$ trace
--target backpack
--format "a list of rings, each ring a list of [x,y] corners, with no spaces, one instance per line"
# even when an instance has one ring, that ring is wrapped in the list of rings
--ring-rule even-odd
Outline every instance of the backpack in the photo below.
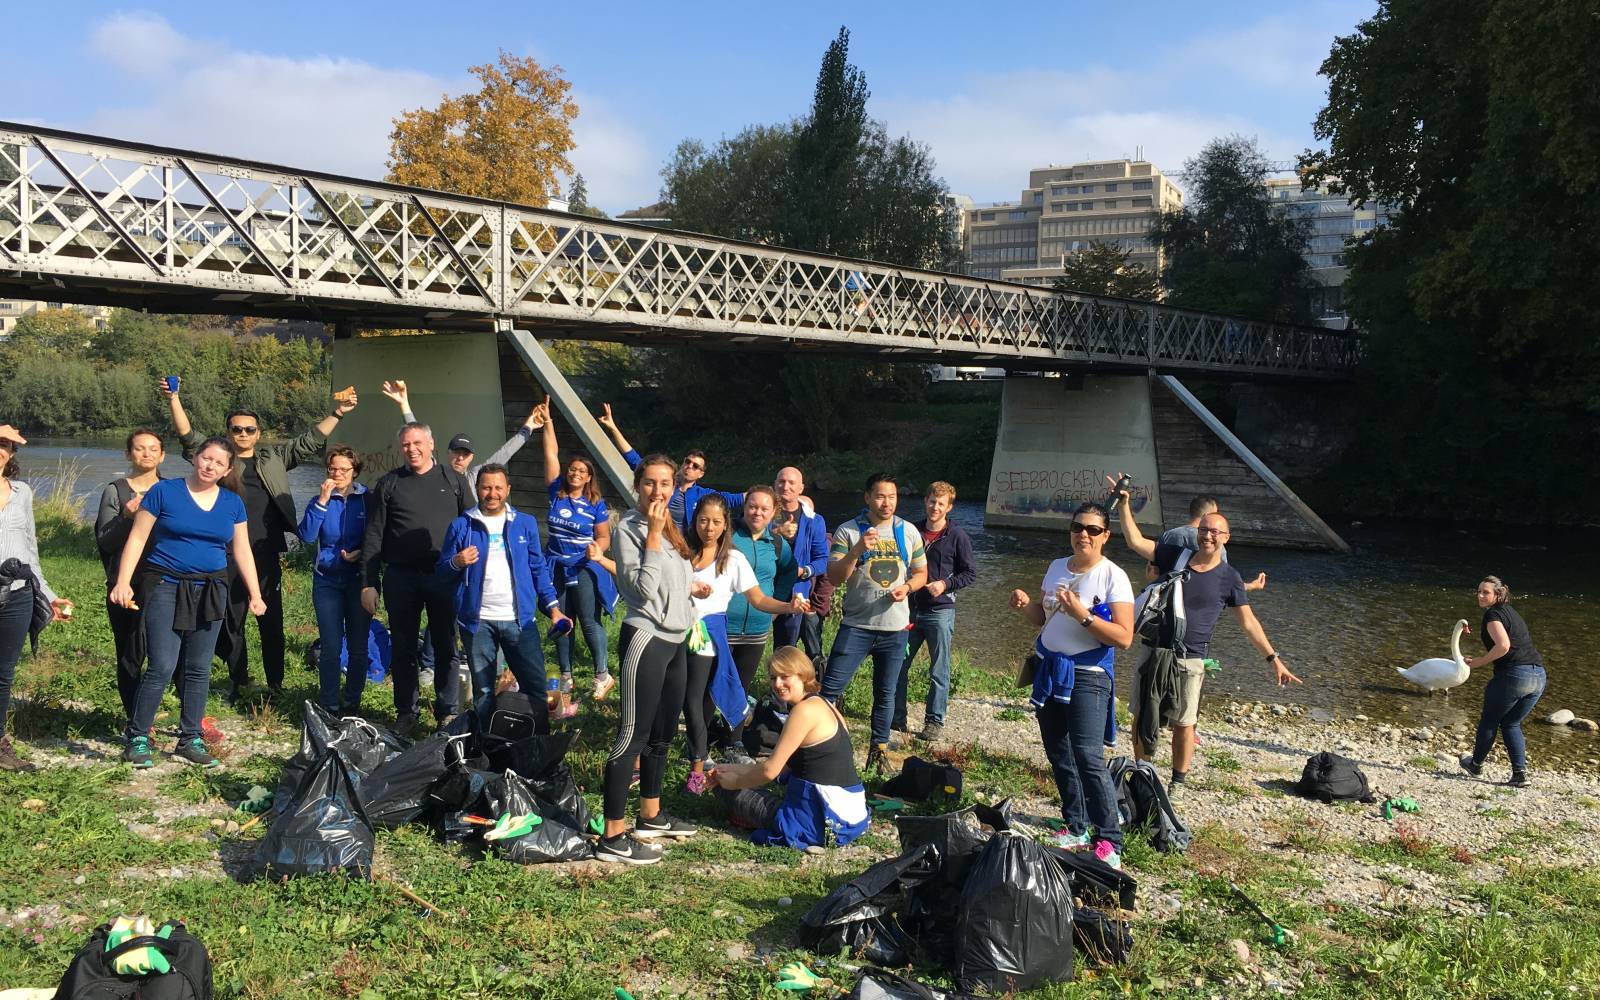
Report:
[[[923,802],[936,795],[952,795],[959,800],[963,783],[962,771],[954,766],[938,761],[930,762],[913,755],[904,762],[901,772],[883,785],[880,791],[883,795],[902,799],[909,802]]]
[[[1124,832],[1143,828],[1153,848],[1165,853],[1183,852],[1192,841],[1192,833],[1176,813],[1154,766],[1147,761],[1137,761],[1124,756],[1112,759],[1108,766],[1113,783],[1117,791],[1120,822]]]
[[[1352,760],[1324,750],[1308,758],[1301,777],[1293,789],[1297,794],[1329,804],[1335,801],[1356,801],[1371,803],[1376,801],[1365,775]]]
[[[96,929],[71,962],[58,987],[55,1000],[131,1000],[136,997],[145,1000],[212,1000],[212,963],[203,944],[189,933],[181,922],[170,921],[161,926],[172,928],[167,937],[137,936],[130,938],[111,951],[105,950],[111,924],[103,924]],[[168,973],[144,975],[119,975],[113,969],[113,961],[122,954],[141,947],[154,947],[164,955],[171,967]]]
[[[1183,587],[1192,551],[1185,549],[1179,556],[1172,570],[1147,587],[1141,597],[1134,624],[1134,635],[1148,646],[1181,651],[1186,628]]]

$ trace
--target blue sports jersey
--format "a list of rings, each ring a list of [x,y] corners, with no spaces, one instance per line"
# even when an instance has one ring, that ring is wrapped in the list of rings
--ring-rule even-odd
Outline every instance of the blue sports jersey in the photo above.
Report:
[[[565,495],[562,479],[558,478],[549,484],[550,509],[547,515],[546,552],[551,560],[567,568],[572,568],[586,561],[588,545],[594,540],[596,525],[609,519],[608,506],[603,498],[592,504],[582,497],[575,499]]]
[[[236,493],[221,487],[211,511],[202,510],[189,492],[186,478],[161,480],[144,495],[140,509],[151,514],[156,520],[147,549],[149,564],[180,574],[214,573],[226,567],[227,549],[234,535],[234,525],[247,522],[244,502]]]

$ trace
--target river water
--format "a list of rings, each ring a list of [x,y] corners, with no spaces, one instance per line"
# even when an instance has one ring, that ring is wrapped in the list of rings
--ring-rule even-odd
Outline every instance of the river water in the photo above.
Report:
[[[1230,699],[1286,702],[1410,726],[1475,725],[1487,671],[1479,671],[1453,694],[1428,697],[1397,676],[1395,670],[1427,657],[1449,656],[1449,631],[1458,617],[1468,619],[1475,633],[1462,639],[1467,656],[1481,651],[1474,586],[1490,572],[1507,581],[1548,667],[1549,685],[1534,718],[1568,707],[1582,717],[1600,717],[1600,595],[1596,588],[1600,535],[1509,528],[1464,530],[1446,526],[1395,523],[1367,526],[1335,525],[1355,550],[1348,556],[1249,547],[1245,538],[1229,545],[1229,560],[1248,578],[1266,571],[1269,587],[1251,595],[1253,608],[1275,646],[1304,685],[1279,691],[1267,666],[1230,619],[1219,624],[1211,650],[1223,667],[1204,687],[1210,710]],[[1012,588],[1037,590],[1048,562],[1066,553],[1065,539],[1055,534],[984,529],[982,502],[961,500],[951,516],[971,533],[979,566],[979,582],[959,595],[955,642],[981,664],[1011,672],[1030,647],[1033,635],[1007,603]],[[59,462],[74,462],[81,473],[74,488],[90,506],[102,485],[126,471],[121,451],[98,444],[35,442],[19,455],[27,477],[42,494],[50,492]],[[1600,756],[1600,736],[1532,723],[1526,729],[1532,746],[1575,763]],[[292,488],[303,505],[323,478],[320,467],[291,470]],[[830,526],[860,505],[849,496],[816,497]],[[1107,549],[1140,589],[1144,566],[1116,539]],[[1126,698],[1131,688],[1131,663],[1126,653],[1118,660],[1118,690]],[[921,515],[921,498],[907,498],[899,513],[913,520]],[[188,466],[170,454],[163,474],[182,475]]]

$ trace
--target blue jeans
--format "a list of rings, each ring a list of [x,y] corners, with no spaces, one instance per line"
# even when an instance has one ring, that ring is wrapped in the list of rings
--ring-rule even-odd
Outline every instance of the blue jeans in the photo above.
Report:
[[[152,587],[142,609],[147,649],[147,665],[139,685],[134,714],[126,733],[129,738],[147,734],[159,709],[162,697],[175,672],[181,668],[178,686],[181,704],[179,743],[201,737],[201,722],[209,693],[211,664],[218,638],[224,626],[222,619],[206,623],[193,631],[181,633],[174,630],[173,625],[178,587],[183,584],[161,581]]]
[[[587,570],[579,569],[561,593],[560,604],[562,612],[574,621],[582,632],[594,662],[594,675],[597,680],[609,675],[608,664],[607,637],[604,625],[599,618],[599,601],[593,577]],[[563,677],[570,678],[572,674],[572,656],[576,638],[571,630],[553,638],[559,667]]]
[[[1104,756],[1106,720],[1112,694],[1111,678],[1103,671],[1077,670],[1070,703],[1048,701],[1036,713],[1046,756],[1050,762],[1062,804],[1063,818],[1071,832],[1082,835],[1092,826],[1096,838],[1110,841],[1120,853],[1122,840],[1116,794]]]
[[[1507,669],[1497,671],[1487,684],[1472,757],[1474,763],[1481,765],[1492,749],[1497,731],[1501,734],[1514,772],[1526,772],[1525,740],[1521,725],[1544,692],[1547,678],[1543,667],[1536,665],[1515,665]]]
[[[316,575],[313,582],[312,599],[320,638],[319,677],[319,704],[332,713],[359,706],[366,681],[368,665],[368,642],[371,617],[361,606],[360,597],[362,582],[358,575],[342,581]],[[340,691],[340,646],[349,649],[342,701]]]
[[[545,664],[541,640],[537,626],[532,624],[523,629],[516,621],[496,621],[480,620],[471,635],[464,628],[461,634],[462,644],[467,649],[472,679],[472,705],[480,722],[486,730],[492,710],[498,658],[496,650],[503,651],[508,665],[522,692],[528,695],[536,709],[547,704],[544,697],[546,687]]]
[[[873,705],[871,717],[871,738],[874,744],[887,745],[890,739],[892,714],[898,682],[906,650],[906,634],[904,630],[879,631],[841,624],[835,637],[822,682],[822,694],[830,703],[838,703],[863,660],[870,654],[873,661]]]
[[[898,678],[894,718],[897,728],[906,729],[907,720],[907,694],[911,665],[921,647],[926,644],[930,660],[930,685],[925,714],[925,722],[942,724],[948,705],[950,682],[950,659],[956,608],[952,605],[913,612],[907,652]]]

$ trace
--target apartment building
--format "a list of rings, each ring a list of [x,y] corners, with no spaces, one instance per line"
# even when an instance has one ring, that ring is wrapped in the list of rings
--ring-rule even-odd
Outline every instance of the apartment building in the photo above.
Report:
[[[108,324],[111,314],[110,306],[91,306],[18,299],[0,299],[0,339],[9,336],[23,317],[42,310],[70,308],[83,313],[98,330],[104,330]]]
[[[1344,252],[1351,237],[1363,235],[1388,221],[1388,213],[1380,207],[1351,206],[1347,195],[1332,193],[1325,184],[1304,191],[1299,176],[1270,178],[1265,184],[1274,203],[1284,204],[1286,210],[1308,220],[1310,224],[1309,244],[1303,255],[1318,287],[1313,296],[1312,306],[1320,324],[1340,329],[1346,328],[1348,321],[1343,299],[1342,287],[1348,275]]]
[[[964,251],[968,274],[978,277],[1047,285],[1059,275],[1067,258],[1095,243],[1115,244],[1132,252],[1131,260],[1158,272],[1161,258],[1146,236],[1159,212],[1183,207],[1183,197],[1179,188],[1149,161],[1123,159],[1044,167],[1030,171],[1029,182],[1018,201],[968,209]]]

